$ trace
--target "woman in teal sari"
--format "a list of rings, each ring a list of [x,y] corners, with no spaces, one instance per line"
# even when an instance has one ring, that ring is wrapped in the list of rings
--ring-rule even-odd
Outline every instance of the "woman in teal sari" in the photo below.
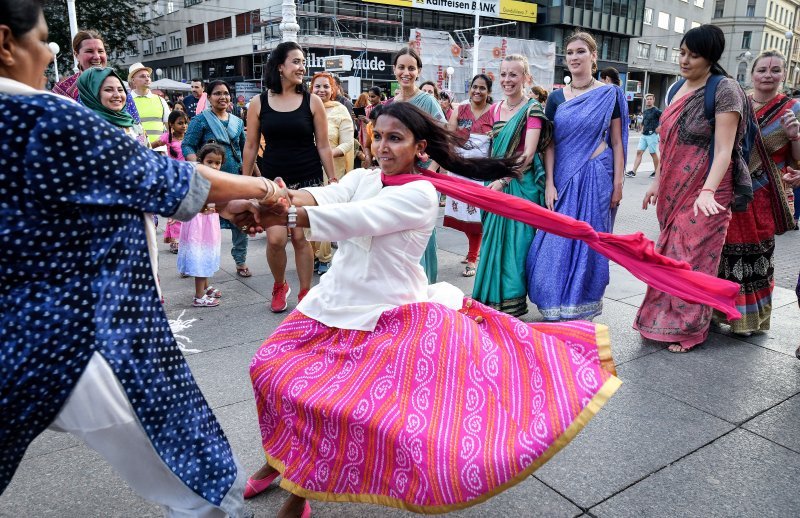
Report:
[[[419,88],[416,83],[422,68],[422,62],[418,53],[413,48],[405,47],[394,56],[393,63],[395,76],[400,86],[399,93],[393,98],[387,101],[387,104],[393,102],[409,102],[429,115],[435,120],[445,125],[447,121],[437,99]],[[437,282],[438,267],[436,233],[434,229],[420,263],[425,270],[430,285]],[[427,157],[420,157],[420,165],[425,168],[435,170],[437,165]]]
[[[527,60],[524,56],[511,54],[505,57],[501,64],[500,83],[506,99],[493,106],[492,157],[519,155],[519,164],[522,174],[519,178],[507,178],[492,182],[487,187],[529,200],[543,206],[545,187],[545,170],[538,149],[545,149],[550,142],[552,131],[551,123],[546,119],[538,101],[525,98],[523,89],[532,80]],[[473,298],[493,308],[515,316],[527,313],[526,258],[536,229],[522,223],[484,212],[482,220],[483,228],[483,238],[475,282],[472,294]]]

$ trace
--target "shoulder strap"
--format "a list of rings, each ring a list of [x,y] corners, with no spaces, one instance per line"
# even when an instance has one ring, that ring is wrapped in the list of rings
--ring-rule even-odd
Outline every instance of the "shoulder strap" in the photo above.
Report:
[[[678,92],[685,82],[685,79],[680,79],[672,85],[668,91],[667,97],[666,101],[668,106],[672,101],[676,93]]]
[[[713,126],[715,122],[715,97],[718,85],[725,76],[716,74],[709,76],[706,85],[706,89],[704,95],[704,110],[705,116],[709,123]]]

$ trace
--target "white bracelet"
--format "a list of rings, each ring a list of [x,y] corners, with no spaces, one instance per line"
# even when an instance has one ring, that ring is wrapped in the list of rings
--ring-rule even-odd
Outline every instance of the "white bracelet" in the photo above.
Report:
[[[296,228],[297,224],[297,209],[295,205],[290,205],[287,216],[287,228],[291,229]]]

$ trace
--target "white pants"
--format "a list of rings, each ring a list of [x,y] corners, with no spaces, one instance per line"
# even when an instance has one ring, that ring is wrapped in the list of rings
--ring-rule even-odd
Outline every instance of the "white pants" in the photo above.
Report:
[[[241,467],[237,464],[239,474],[232,488],[219,507],[210,503],[190,489],[173,473],[156,452],[142,427],[119,382],[108,364],[100,354],[94,353],[86,369],[50,429],[73,434],[103,456],[130,486],[135,491],[144,498],[164,507],[165,516],[176,517],[218,518],[228,515],[237,517],[244,513],[243,494],[245,478]]]

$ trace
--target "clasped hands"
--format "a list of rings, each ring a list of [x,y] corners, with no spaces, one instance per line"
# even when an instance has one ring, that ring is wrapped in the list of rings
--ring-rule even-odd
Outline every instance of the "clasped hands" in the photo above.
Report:
[[[277,189],[269,195],[263,199],[241,199],[229,201],[219,215],[228,220],[242,231],[252,235],[260,232],[264,232],[266,228],[273,226],[286,226],[288,209],[292,202],[292,195],[281,178],[276,178]]]

